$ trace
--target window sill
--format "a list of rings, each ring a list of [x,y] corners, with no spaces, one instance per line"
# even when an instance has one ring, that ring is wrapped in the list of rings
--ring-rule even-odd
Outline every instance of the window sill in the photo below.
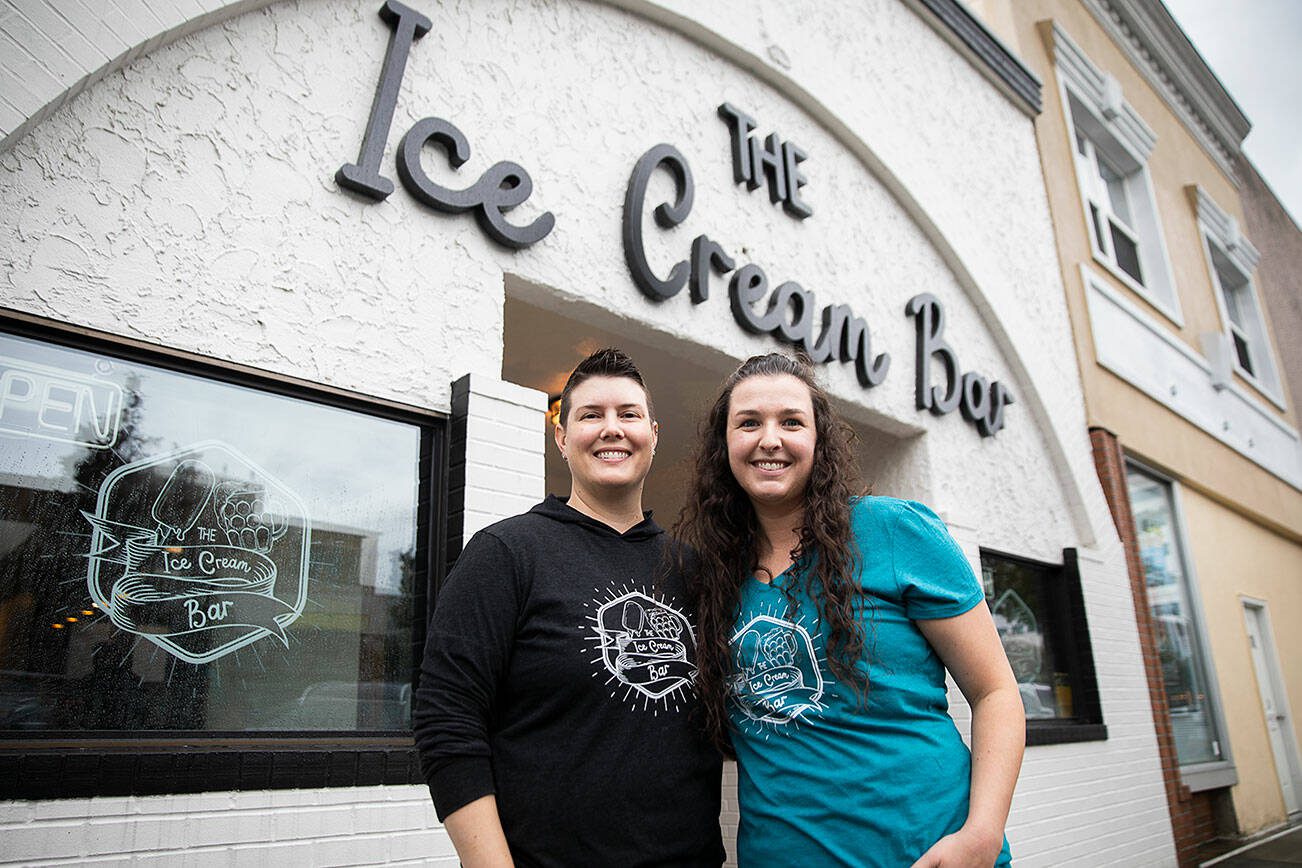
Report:
[[[1029,721],[1027,725],[1026,741],[1027,747],[1034,746],[1107,740],[1107,725],[1063,722],[1047,722]]]
[[[1233,786],[1238,783],[1237,771],[1233,763],[1227,761],[1180,766],[1180,778],[1182,783],[1188,786],[1192,792],[1197,792]]]
[[[1239,378],[1257,394],[1269,401],[1282,412],[1287,412],[1287,407],[1279,393],[1278,389],[1269,385],[1243,367],[1235,360],[1233,364],[1233,371]]]
[[[1185,323],[1179,310],[1160,300],[1147,288],[1137,282],[1096,249],[1092,249],[1092,258],[1094,262],[1102,267],[1147,305],[1179,329],[1183,329]]]

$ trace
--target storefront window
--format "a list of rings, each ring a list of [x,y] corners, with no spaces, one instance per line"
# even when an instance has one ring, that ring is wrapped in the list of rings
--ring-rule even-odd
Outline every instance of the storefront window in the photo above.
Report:
[[[422,460],[429,457],[429,433],[420,424],[375,415],[22,336],[0,333],[0,734],[17,734],[194,731],[249,734],[310,731],[379,732],[408,730],[415,646],[423,629],[423,543],[417,521]]]
[[[1071,556],[1062,567],[983,550],[981,557],[983,582],[988,605],[1017,681],[1031,736],[1038,727],[1056,724],[1100,724],[1097,691],[1079,591],[1079,579]]]
[[[1127,470],[1127,479],[1139,551],[1145,574],[1150,607],[1178,758],[1182,766],[1221,760],[1222,756],[1198,629],[1191,604],[1184,556],[1176,526],[1170,485],[1130,465]]]

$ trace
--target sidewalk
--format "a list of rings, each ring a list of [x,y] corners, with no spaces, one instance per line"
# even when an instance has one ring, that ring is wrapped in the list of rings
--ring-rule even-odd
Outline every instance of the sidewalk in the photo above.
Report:
[[[1302,827],[1295,827],[1254,844],[1202,863],[1202,868],[1213,866],[1217,868],[1279,868],[1279,866],[1302,866]]]

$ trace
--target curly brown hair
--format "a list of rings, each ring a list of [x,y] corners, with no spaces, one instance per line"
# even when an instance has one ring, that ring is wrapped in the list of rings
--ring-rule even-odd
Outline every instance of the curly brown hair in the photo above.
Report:
[[[729,641],[738,611],[741,583],[758,569],[761,543],[755,509],[730,469],[727,442],[727,421],[733,389],[741,382],[755,376],[792,375],[808,388],[813,408],[816,439],[797,548],[792,553],[807,598],[815,600],[819,618],[828,625],[827,662],[834,676],[865,700],[868,687],[866,669],[855,666],[865,654],[866,635],[859,614],[873,603],[862,591],[856,578],[861,557],[850,528],[851,499],[861,492],[856,461],[851,448],[855,433],[834,412],[826,392],[820,387],[807,360],[774,352],[749,358],[724,381],[721,391],[702,424],[690,489],[673,531],[683,546],[685,572],[697,611],[698,627],[696,690],[701,701],[704,728],[716,744],[727,751],[727,689],[732,666]],[[793,608],[799,605],[791,588],[782,588]]]

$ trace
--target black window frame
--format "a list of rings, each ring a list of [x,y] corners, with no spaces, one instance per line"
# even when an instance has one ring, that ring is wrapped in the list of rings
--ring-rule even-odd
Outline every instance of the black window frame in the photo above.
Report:
[[[1044,584],[1049,596],[1048,605],[1054,621],[1053,629],[1065,629],[1068,635],[1062,638],[1060,648],[1066,652],[1066,671],[1070,672],[1074,713],[1071,718],[1031,719],[1026,720],[1026,742],[1028,746],[1107,740],[1108,735],[1103,716],[1081,584],[1078,555],[1076,548],[1063,548],[1063,564],[1053,564],[993,549],[982,547],[980,553],[984,572],[986,557],[1003,559],[1056,573],[1056,578]]]
[[[107,796],[182,794],[225,791],[411,784],[424,782],[410,731],[288,731],[254,735],[241,731],[151,731],[141,735],[124,735],[122,731],[58,730],[34,732],[0,731],[0,800],[34,800]],[[416,549],[417,576],[413,601],[412,672],[414,693],[436,588],[443,577],[447,547],[449,439],[447,415],[258,369],[0,307],[0,332],[72,349],[110,355],[126,361],[417,426],[420,432]]]

